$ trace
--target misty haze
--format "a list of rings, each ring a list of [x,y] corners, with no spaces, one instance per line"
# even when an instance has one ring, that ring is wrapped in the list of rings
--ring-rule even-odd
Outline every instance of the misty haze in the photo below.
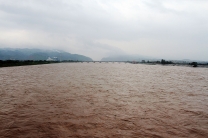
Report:
[[[168,138],[203,138],[208,137],[208,31],[208,1],[202,0],[183,0],[179,1],[159,0],[118,0],[18,0],[0,0],[0,121],[0,138],[26,138],[30,137],[35,138],[45,137],[50,138],[74,138],[78,137],[93,138],[119,138],[123,137],[130,138]]]

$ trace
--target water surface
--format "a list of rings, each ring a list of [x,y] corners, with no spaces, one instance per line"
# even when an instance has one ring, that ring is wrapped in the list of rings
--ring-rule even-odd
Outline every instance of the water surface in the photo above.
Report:
[[[61,63],[59,64],[42,65],[2,68],[0,68],[0,137],[17,137],[22,138],[31,137],[35,138],[44,137],[95,137],[99,138],[106,137],[128,137],[154,137],[159,138],[176,137],[203,138],[208,137],[208,68],[199,68],[168,66],[151,65],[108,63]]]

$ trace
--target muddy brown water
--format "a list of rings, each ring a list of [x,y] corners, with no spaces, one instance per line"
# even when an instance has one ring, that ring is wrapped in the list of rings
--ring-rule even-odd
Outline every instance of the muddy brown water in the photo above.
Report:
[[[0,138],[30,138],[60,138],[73,137],[100,138],[104,137],[117,138],[125,137],[129,138],[133,137],[166,138],[170,137],[175,138],[185,137],[192,138],[203,138],[208,137],[208,68],[202,68],[181,67],[173,66],[144,65],[109,63],[62,63],[58,64],[42,65],[16,67],[0,68]]]

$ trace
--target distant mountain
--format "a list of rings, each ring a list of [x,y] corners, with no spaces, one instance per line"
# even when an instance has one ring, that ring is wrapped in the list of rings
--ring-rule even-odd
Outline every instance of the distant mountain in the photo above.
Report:
[[[154,58],[145,56],[137,55],[121,55],[117,56],[112,56],[100,59],[103,61],[135,61],[150,60],[157,60]]]
[[[88,61],[92,61],[92,59],[88,57],[81,55],[68,53],[68,52],[57,50],[50,50],[32,49],[26,49],[28,48],[23,49],[15,48],[16,49],[10,48],[0,48],[0,60],[71,60]]]

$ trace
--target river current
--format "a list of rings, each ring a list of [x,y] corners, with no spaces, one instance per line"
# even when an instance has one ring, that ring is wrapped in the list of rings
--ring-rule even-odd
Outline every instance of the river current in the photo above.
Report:
[[[178,66],[144,65],[140,64],[110,63],[61,63],[55,64],[28,66],[0,68],[0,138],[12,137],[25,138],[31,137],[32,138],[64,138],[73,137],[100,138],[106,137],[113,138],[147,138],[185,138],[203,138],[208,137],[208,68],[197,68]]]

